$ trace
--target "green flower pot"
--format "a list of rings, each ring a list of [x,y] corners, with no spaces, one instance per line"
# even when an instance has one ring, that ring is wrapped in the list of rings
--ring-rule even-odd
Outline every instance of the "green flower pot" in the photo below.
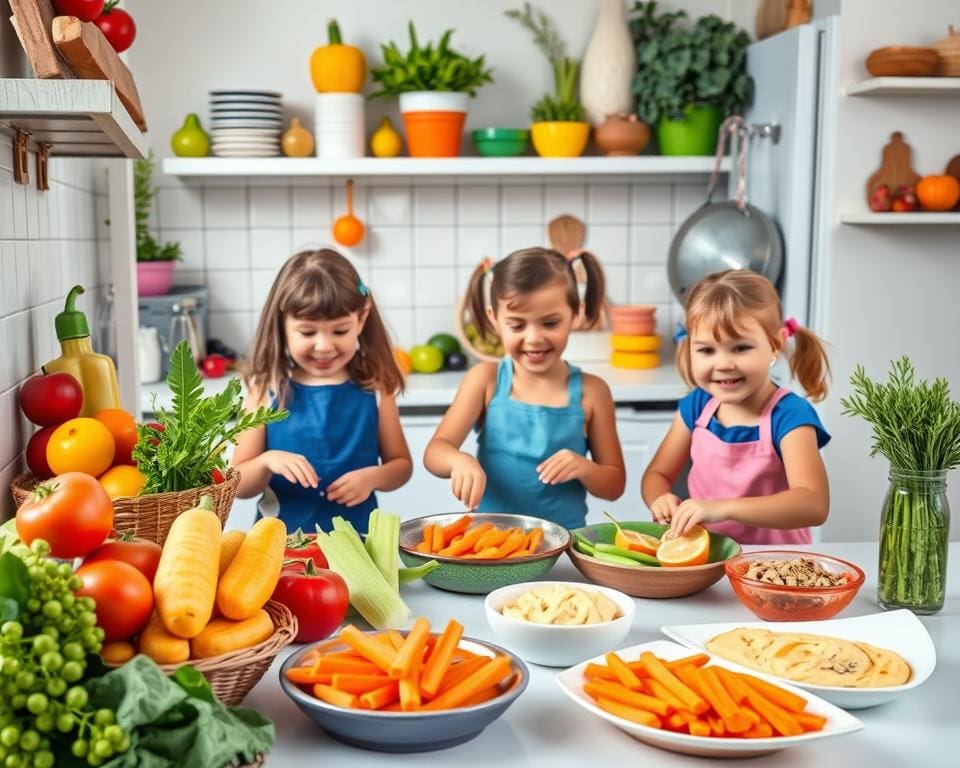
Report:
[[[716,151],[718,130],[723,118],[722,110],[716,106],[699,106],[690,104],[683,108],[684,118],[675,120],[662,117],[657,121],[656,130],[660,150],[663,155],[677,156],[682,155],[711,155]]]

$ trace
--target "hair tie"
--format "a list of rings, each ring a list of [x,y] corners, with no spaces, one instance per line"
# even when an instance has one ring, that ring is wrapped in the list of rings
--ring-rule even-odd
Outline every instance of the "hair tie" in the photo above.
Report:
[[[787,338],[793,337],[797,332],[800,326],[796,319],[790,317],[785,320],[783,326],[786,330],[786,334]]]
[[[675,344],[679,343],[683,339],[687,337],[687,331],[682,323],[678,325],[678,329],[675,333],[673,339]]]
[[[364,283],[361,278],[358,277],[357,286],[358,291],[361,296],[366,297],[369,295],[369,291],[367,287]]]
[[[484,307],[493,307],[492,296],[492,286],[493,280],[494,260],[490,257],[486,257],[479,263],[483,271],[481,279],[481,288],[483,293]]]

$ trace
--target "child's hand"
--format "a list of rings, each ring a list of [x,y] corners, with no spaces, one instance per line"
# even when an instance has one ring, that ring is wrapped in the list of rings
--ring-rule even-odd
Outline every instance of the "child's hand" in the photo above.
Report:
[[[719,522],[727,518],[722,512],[720,502],[700,499],[687,499],[681,503],[674,513],[671,523],[671,527],[666,535],[675,536],[681,536],[691,531],[694,527],[702,522],[709,523]]]
[[[270,450],[262,453],[262,460],[271,473],[281,475],[291,483],[300,485],[306,488],[317,488],[319,484],[319,477],[309,461],[302,455],[280,450]]]
[[[655,499],[651,506],[651,511],[654,521],[661,524],[666,524],[670,523],[681,502],[680,498],[676,495],[671,493],[666,493]]]
[[[545,484],[553,485],[577,479],[582,479],[586,473],[588,461],[585,457],[569,449],[562,449],[536,467],[540,481]]]
[[[353,507],[365,501],[375,489],[373,477],[369,467],[347,472],[327,487],[325,493],[328,500],[342,504],[348,507]]]
[[[475,508],[481,501],[486,486],[486,474],[476,459],[470,455],[461,453],[454,463],[451,470],[451,484],[453,495],[470,509]]]

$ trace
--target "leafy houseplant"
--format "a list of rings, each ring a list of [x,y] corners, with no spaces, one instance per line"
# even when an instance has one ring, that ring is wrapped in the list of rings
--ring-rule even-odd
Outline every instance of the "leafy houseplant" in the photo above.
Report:
[[[148,224],[154,195],[152,180],[154,160],[152,149],[145,158],[135,161],[134,166],[134,202],[136,249],[138,276],[138,294],[144,296],[164,294],[169,290],[172,280],[173,263],[181,258],[181,248],[179,242],[160,245],[151,235]]]
[[[639,0],[633,6],[630,26],[637,51],[637,69],[632,88],[637,97],[637,116],[655,127],[663,154],[710,154],[715,150],[718,127],[724,118],[737,113],[752,100],[754,85],[746,70],[746,50],[751,40],[746,32],[714,15],[699,17],[691,30],[678,24],[688,16],[683,10],[657,14],[655,1],[643,2]]]
[[[531,108],[532,125],[531,129],[534,146],[541,156],[577,156],[582,153],[589,135],[589,124],[585,122],[585,111],[578,98],[577,91],[580,61],[566,56],[566,46],[548,16],[542,11],[534,11],[529,2],[525,2],[523,8],[505,11],[505,15],[516,20],[533,34],[535,44],[546,56],[552,67],[554,79],[554,94],[545,94]]]
[[[460,139],[467,109],[467,98],[476,96],[477,88],[492,81],[491,69],[485,67],[484,55],[471,59],[451,47],[450,42],[454,29],[447,30],[436,45],[431,42],[421,47],[412,20],[409,25],[410,50],[404,55],[393,41],[380,46],[385,65],[371,69],[372,80],[381,86],[370,98],[398,95],[411,156],[455,156],[459,154]]]
[[[870,456],[883,455],[890,463],[890,486],[883,504],[879,553],[878,601],[883,608],[907,608],[917,613],[937,613],[944,604],[949,530],[949,508],[946,495],[946,473],[960,464],[960,403],[951,400],[946,379],[938,378],[932,385],[926,381],[915,382],[915,370],[907,356],[893,363],[887,384],[873,382],[859,365],[851,378],[855,393],[841,401],[844,415],[861,416],[873,426],[873,440]]]

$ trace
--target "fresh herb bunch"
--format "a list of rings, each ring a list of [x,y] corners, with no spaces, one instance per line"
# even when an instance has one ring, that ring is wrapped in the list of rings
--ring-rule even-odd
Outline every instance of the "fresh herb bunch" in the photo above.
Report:
[[[534,11],[529,2],[525,2],[523,8],[504,11],[505,15],[517,21],[533,34],[535,44],[545,54],[553,69],[554,79],[554,95],[545,94],[531,109],[531,117],[534,122],[569,121],[579,122],[584,120],[585,111],[577,96],[577,89],[580,61],[566,56],[566,46],[550,19],[542,10]]]
[[[149,220],[154,194],[152,180],[154,165],[153,151],[151,149],[147,156],[134,162],[134,201],[137,262],[170,261],[181,260],[181,247],[179,242],[160,244],[151,236],[149,229]]]
[[[747,32],[713,14],[698,19],[692,30],[682,28],[677,24],[688,16],[685,11],[656,14],[656,1],[642,2],[638,0],[631,11],[630,27],[637,53],[637,70],[633,83],[633,91],[637,96],[637,116],[653,125],[660,117],[679,118],[683,116],[683,108],[690,104],[720,107],[724,116],[737,113],[753,99],[754,82],[746,71],[746,56],[750,38]]]
[[[236,443],[237,436],[246,430],[281,421],[289,415],[286,410],[275,411],[263,406],[253,412],[243,411],[240,380],[233,377],[221,393],[203,398],[202,380],[188,344],[182,340],[172,352],[167,382],[173,394],[173,410],[158,409],[156,419],[163,429],[148,424],[138,425],[138,440],[132,454],[136,464],[147,480],[142,494],[187,490],[210,485],[214,470],[225,471],[224,451],[228,443]]]
[[[493,82],[491,69],[485,67],[484,55],[471,59],[450,47],[449,43],[454,30],[448,29],[435,47],[432,42],[423,47],[419,44],[413,22],[409,21],[410,50],[404,55],[393,41],[380,45],[385,66],[371,68],[372,79],[382,87],[370,97],[390,96],[413,91],[430,91],[463,92],[475,97],[477,88],[486,83]]]
[[[888,384],[876,383],[867,376],[862,366],[858,365],[850,380],[855,392],[849,397],[841,400],[844,415],[862,417],[873,426],[873,441],[870,456],[883,455],[895,469],[912,472],[929,472],[953,469],[960,464],[960,403],[951,399],[946,379],[938,378],[931,384],[925,380],[916,383],[914,367],[905,355],[891,364]]]

